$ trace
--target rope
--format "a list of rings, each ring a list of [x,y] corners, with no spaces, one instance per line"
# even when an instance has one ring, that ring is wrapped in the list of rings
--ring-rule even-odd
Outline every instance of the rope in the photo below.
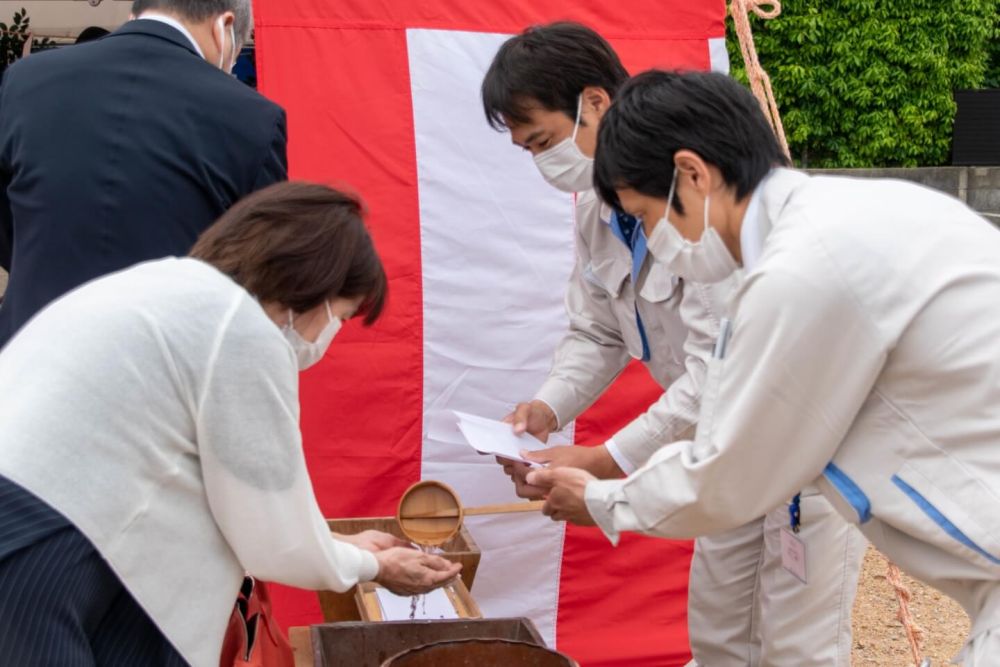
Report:
[[[790,156],[782,121],[774,96],[769,76],[760,64],[754,42],[749,16],[751,12],[763,20],[775,19],[781,12],[780,0],[733,0],[728,10],[733,19],[751,90],[758,101],[776,136],[786,156]],[[923,666],[921,647],[925,633],[916,623],[910,611],[909,604],[913,596],[903,583],[899,568],[886,558],[888,569],[888,580],[893,587],[899,605],[898,618],[904,629],[917,667]],[[793,503],[793,512],[797,512],[797,503]]]
[[[791,158],[781,117],[774,97],[770,80],[758,59],[749,18],[750,11],[762,19],[774,19],[781,13],[780,0],[732,0],[729,11],[733,19],[750,86],[773,130],[786,156]],[[771,6],[769,10],[764,6]]]
[[[900,570],[894,563],[886,559],[888,568],[887,579],[894,589],[899,605],[898,619],[904,628],[912,653],[914,664],[918,667],[922,664],[922,655],[921,648],[924,638],[924,630],[918,626],[910,611],[909,604],[912,598],[912,594],[902,581]]]

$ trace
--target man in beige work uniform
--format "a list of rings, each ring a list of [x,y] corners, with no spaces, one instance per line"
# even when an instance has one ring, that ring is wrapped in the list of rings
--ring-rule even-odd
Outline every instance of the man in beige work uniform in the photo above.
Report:
[[[603,197],[643,220],[653,258],[681,275],[704,279],[743,267],[744,283],[732,304],[710,362],[696,437],[665,446],[627,480],[597,480],[587,471],[566,467],[531,472],[527,480],[550,489],[544,512],[558,519],[600,527],[613,543],[624,530],[675,538],[725,530],[761,513],[807,484],[815,484],[843,516],[904,570],[956,600],[970,616],[970,632],[957,661],[966,667],[1000,667],[1000,327],[1000,231],[955,198],[903,181],[814,176],[782,167],[782,161],[759,151],[756,138],[770,136],[768,121],[750,92],[727,77],[710,73],[650,71],[631,79],[601,123],[594,178]],[[810,535],[782,533],[791,565],[813,573],[816,555]],[[813,648],[812,637],[798,636],[803,653]]]
[[[645,236],[635,218],[615,212],[600,201],[592,187],[592,166],[598,123],[627,74],[611,47],[597,34],[581,25],[564,23],[529,29],[502,45],[481,87],[485,110],[493,127],[510,130],[513,143],[531,153],[545,180],[560,190],[576,193],[577,262],[566,293],[570,329],[557,351],[550,375],[531,402],[520,404],[510,418],[516,430],[529,432],[543,440],[575,419],[610,386],[632,358],[641,359],[664,391],[660,399],[607,442],[597,447],[552,447],[535,458],[552,466],[579,466],[602,478],[616,478],[638,469],[665,444],[682,438],[697,422],[707,365],[726,305],[742,280],[739,274],[712,285],[685,282],[647,256]],[[690,574],[689,632],[695,663],[706,667],[785,666],[849,666],[851,646],[850,617],[864,541],[812,487],[801,493],[799,530],[809,541],[812,558],[806,584],[781,567],[780,530],[790,524],[788,503],[739,528],[698,540]],[[523,497],[541,497],[541,490],[525,484],[526,466],[509,462],[505,466]]]

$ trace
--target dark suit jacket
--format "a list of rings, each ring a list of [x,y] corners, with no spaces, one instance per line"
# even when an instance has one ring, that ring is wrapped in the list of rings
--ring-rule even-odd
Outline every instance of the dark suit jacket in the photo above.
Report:
[[[0,348],[36,312],[69,290],[89,280],[144,260],[187,253],[199,234],[235,202],[255,190],[286,178],[286,128],[284,110],[199,57],[186,38],[171,26],[149,20],[137,20],[99,41],[32,55],[7,69],[0,92],[0,266],[11,272],[9,287],[0,308]]]

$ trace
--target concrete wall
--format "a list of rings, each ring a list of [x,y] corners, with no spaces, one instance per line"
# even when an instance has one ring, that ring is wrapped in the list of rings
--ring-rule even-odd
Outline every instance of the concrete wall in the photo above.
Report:
[[[1000,166],[996,167],[945,167],[864,169],[808,170],[812,173],[823,173],[850,176],[882,178],[893,178],[913,181],[957,197],[995,223],[1000,224]]]
[[[14,13],[23,8],[27,10],[32,32],[35,37],[74,38],[87,26],[100,26],[112,31],[128,20],[132,4],[131,0],[102,0],[96,7],[82,0],[0,0],[0,22],[10,23]]]

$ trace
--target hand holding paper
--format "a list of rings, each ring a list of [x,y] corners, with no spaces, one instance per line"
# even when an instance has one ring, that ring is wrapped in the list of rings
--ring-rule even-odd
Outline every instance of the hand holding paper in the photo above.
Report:
[[[526,463],[536,467],[542,467],[538,464],[528,461],[521,456],[522,451],[537,451],[545,449],[545,444],[529,434],[516,435],[509,424],[460,412],[454,411],[458,420],[458,426],[468,443],[480,454],[491,454],[506,459]]]

